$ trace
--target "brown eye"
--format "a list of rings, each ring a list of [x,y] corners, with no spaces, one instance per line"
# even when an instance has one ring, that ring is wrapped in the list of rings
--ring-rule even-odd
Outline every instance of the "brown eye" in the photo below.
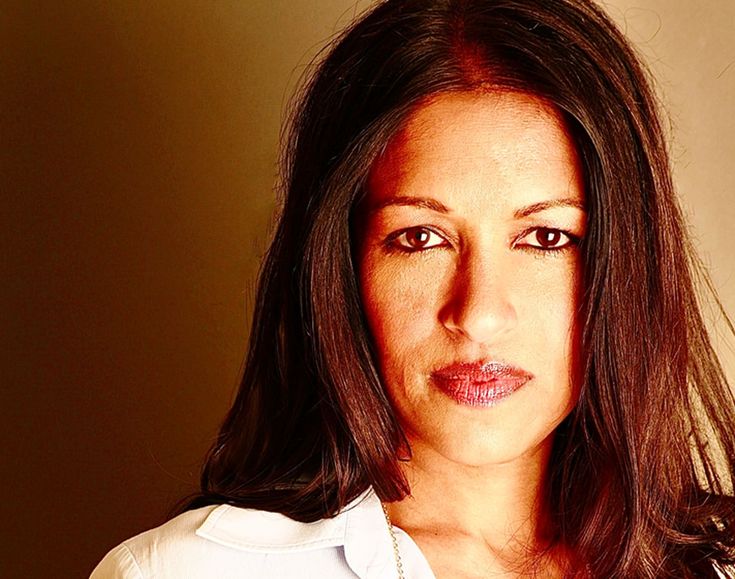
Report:
[[[420,248],[425,246],[430,240],[431,234],[428,230],[422,228],[418,228],[413,230],[406,232],[406,240],[408,244],[415,248]]]
[[[540,227],[526,231],[516,244],[531,251],[540,252],[545,252],[550,254],[572,248],[580,242],[579,238],[563,230],[552,228]]]
[[[431,230],[425,227],[415,227],[403,231],[394,237],[394,244],[407,251],[416,251],[433,248],[442,245],[446,243],[443,237]]]
[[[557,246],[557,245],[562,238],[562,232],[558,230],[543,228],[541,228],[536,230],[535,238],[541,247],[548,248]]]

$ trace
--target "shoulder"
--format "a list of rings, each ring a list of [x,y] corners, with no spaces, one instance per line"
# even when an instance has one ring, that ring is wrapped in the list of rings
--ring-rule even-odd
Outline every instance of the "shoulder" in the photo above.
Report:
[[[184,564],[190,553],[201,550],[202,546],[196,532],[201,525],[221,507],[209,506],[184,513],[158,527],[147,531],[125,541],[110,551],[97,566],[92,573],[92,579],[121,578],[138,578],[154,576],[156,567],[163,564],[167,566]]]
[[[341,513],[335,517],[310,523],[298,522],[278,513],[239,508],[229,505],[209,506],[183,513],[164,524],[125,541],[110,551],[93,571],[90,579],[161,579],[186,577],[190,578],[267,577],[355,577],[354,564],[360,562],[361,553],[348,553],[345,539],[358,528],[363,532],[373,533],[378,529],[374,506],[367,500],[365,505]],[[363,535],[360,544],[370,540]],[[374,524],[364,525],[372,520]]]
[[[297,564],[301,577],[310,575],[304,567],[310,560],[328,562],[330,547],[342,546],[345,520],[339,517],[308,524],[295,521],[280,514],[221,505],[206,507],[181,514],[159,527],[152,529],[127,540],[109,552],[92,573],[92,579],[124,578],[128,579],[190,577],[244,577],[277,576],[292,577],[289,567]],[[278,552],[287,556],[274,558]]]

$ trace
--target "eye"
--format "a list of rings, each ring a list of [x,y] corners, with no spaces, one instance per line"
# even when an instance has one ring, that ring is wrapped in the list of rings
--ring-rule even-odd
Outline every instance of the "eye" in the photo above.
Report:
[[[552,228],[538,227],[524,233],[515,244],[542,251],[560,251],[571,247],[578,244],[579,238],[566,231]]]
[[[440,235],[427,227],[417,226],[397,232],[389,237],[387,241],[390,246],[394,247],[407,252],[419,251],[441,246],[446,245],[447,241]]]

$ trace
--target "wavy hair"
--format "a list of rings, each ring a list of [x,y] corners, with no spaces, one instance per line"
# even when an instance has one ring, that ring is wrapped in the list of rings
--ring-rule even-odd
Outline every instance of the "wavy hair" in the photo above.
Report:
[[[352,217],[373,161],[414,108],[432,95],[452,91],[512,90],[532,94],[552,103],[566,119],[582,162],[589,218],[584,244],[584,293],[580,320],[584,375],[579,402],[555,436],[548,493],[557,540],[573,553],[577,562],[570,576],[583,576],[585,566],[601,578],[715,577],[714,567],[734,562],[735,402],[702,320],[697,290],[712,288],[691,247],[673,187],[665,138],[649,76],[626,40],[600,8],[584,0],[388,0],[379,3],[336,39],[314,70],[293,112],[282,155],[283,204],[275,234],[261,269],[250,340],[241,387],[205,464],[201,492],[188,507],[221,502],[278,512],[304,522],[332,516],[371,486],[384,501],[400,500],[410,492],[397,458],[406,441],[381,384],[361,305],[352,250]]]

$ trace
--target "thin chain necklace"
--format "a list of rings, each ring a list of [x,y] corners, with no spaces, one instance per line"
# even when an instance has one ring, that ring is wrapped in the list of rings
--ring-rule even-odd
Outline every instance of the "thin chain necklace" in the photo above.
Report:
[[[387,509],[386,504],[381,501],[381,504],[392,542],[397,571],[399,579],[405,579],[401,557],[398,542]]]

